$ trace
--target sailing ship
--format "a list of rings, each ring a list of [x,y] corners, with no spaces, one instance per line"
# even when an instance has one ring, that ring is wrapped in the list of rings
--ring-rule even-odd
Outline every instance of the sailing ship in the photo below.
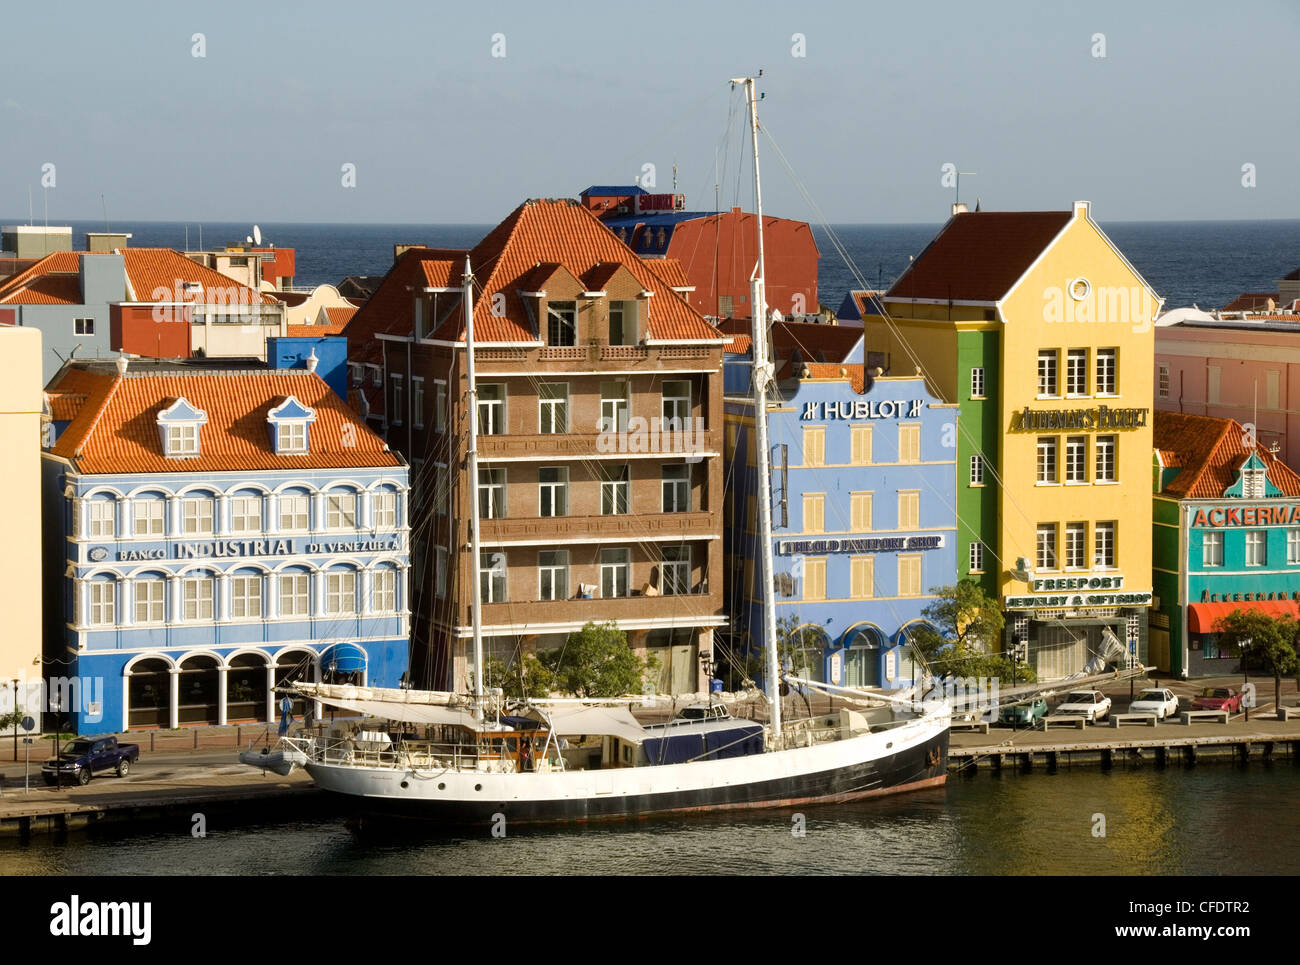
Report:
[[[691,705],[665,724],[643,725],[631,714],[630,701],[535,700],[518,707],[505,708],[500,693],[484,689],[480,585],[473,579],[473,692],[467,696],[440,692],[304,683],[295,685],[298,696],[376,719],[353,734],[283,738],[277,763],[300,762],[320,788],[358,800],[363,811],[457,824],[583,820],[720,809],[799,806],[816,802],[841,802],[944,784],[952,708],[947,704],[828,685],[782,675],[778,659],[773,574],[767,396],[774,372],[768,356],[757,107],[753,77],[732,80],[744,86],[750,115],[757,222],[757,265],[750,279],[759,520],[769,718],[766,723],[734,717],[716,701]],[[790,722],[783,721],[780,692],[788,682],[844,697],[839,710]],[[470,412],[477,412],[472,299],[474,276],[467,256],[463,278],[466,364]],[[469,479],[478,479],[478,424],[469,418],[466,463]],[[479,504],[471,498],[470,554],[479,560]]]

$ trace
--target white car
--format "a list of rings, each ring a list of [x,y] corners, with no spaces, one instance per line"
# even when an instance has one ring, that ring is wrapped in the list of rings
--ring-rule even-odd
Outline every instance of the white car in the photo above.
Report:
[[[1068,716],[1082,716],[1091,723],[1096,723],[1106,717],[1110,712],[1112,701],[1099,691],[1089,690],[1070,692],[1062,703],[1055,708],[1054,714]]]
[[[1153,689],[1142,691],[1130,705],[1129,713],[1148,713],[1156,715],[1157,719],[1162,720],[1169,716],[1179,713],[1180,706],[1178,697],[1171,691],[1167,689]]]

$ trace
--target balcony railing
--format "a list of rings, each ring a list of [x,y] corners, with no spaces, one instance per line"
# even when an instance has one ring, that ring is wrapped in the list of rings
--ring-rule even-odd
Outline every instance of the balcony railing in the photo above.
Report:
[[[708,539],[720,535],[721,521],[719,516],[706,512],[635,514],[589,516],[535,517],[512,519],[486,519],[481,521],[481,540],[486,545],[522,540],[580,539],[589,542],[615,541],[631,537]]]
[[[705,590],[688,594],[645,596],[638,587],[635,596],[600,598],[598,586],[593,597],[548,601],[511,601],[482,605],[482,622],[487,626],[578,623],[611,621],[648,620],[671,617],[680,621],[722,616],[721,592],[711,593]],[[461,624],[468,624],[469,611],[466,607],[461,614]]]
[[[682,458],[720,452],[721,434],[719,430],[682,432],[663,431],[656,425],[640,428],[647,420],[642,420],[625,431],[605,433],[568,433],[525,435],[480,435],[479,440],[481,461],[513,457],[517,458],[533,456],[551,458],[570,456],[574,458],[596,458],[605,456],[658,454]]]

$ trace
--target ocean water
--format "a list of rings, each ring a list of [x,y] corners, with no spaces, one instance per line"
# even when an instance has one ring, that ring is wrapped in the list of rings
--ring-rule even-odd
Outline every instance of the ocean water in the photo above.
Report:
[[[1300,265],[1300,219],[1259,221],[1117,222],[1101,224],[1111,239],[1164,300],[1166,308],[1196,305],[1204,309],[1219,307],[1246,291],[1276,291],[1277,280]],[[394,244],[416,242],[438,247],[471,248],[493,225],[443,224],[267,224],[261,224],[264,241],[296,249],[296,285],[338,284],[347,275],[382,275],[392,265]],[[888,286],[924,248],[941,226],[937,225],[839,225],[831,227],[849,260],[841,256],[825,227],[813,227],[820,248],[819,291],[821,302],[836,309],[850,288]],[[175,222],[123,222],[112,227],[132,232],[131,245],[141,247],[163,246],[186,250],[199,248],[200,225]],[[241,243],[253,226],[244,223],[209,223],[201,226],[204,246]],[[86,230],[104,230],[101,222],[73,222],[74,243],[80,245]]]

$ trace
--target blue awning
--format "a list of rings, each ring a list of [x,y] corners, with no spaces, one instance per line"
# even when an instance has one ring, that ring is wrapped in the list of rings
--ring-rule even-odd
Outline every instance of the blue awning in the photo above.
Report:
[[[321,670],[328,672],[353,673],[365,670],[367,666],[367,657],[365,651],[355,644],[347,643],[332,645],[321,653]]]

